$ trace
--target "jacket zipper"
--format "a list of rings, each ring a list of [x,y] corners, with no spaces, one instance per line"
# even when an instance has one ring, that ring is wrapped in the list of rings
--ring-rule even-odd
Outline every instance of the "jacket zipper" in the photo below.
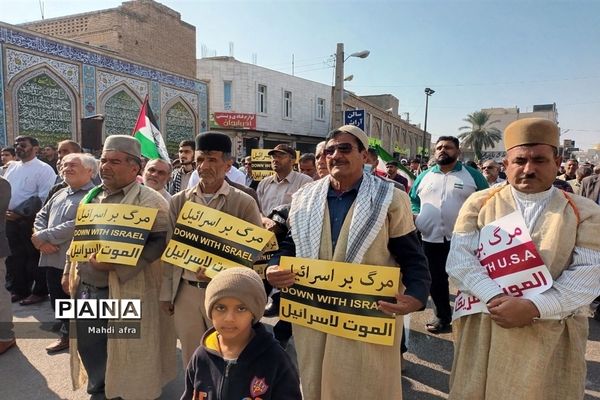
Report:
[[[229,373],[230,369],[233,364],[232,362],[228,361],[227,361],[225,369],[224,376],[222,379],[221,384],[221,388],[219,398],[219,400],[226,400],[228,395],[228,389]]]

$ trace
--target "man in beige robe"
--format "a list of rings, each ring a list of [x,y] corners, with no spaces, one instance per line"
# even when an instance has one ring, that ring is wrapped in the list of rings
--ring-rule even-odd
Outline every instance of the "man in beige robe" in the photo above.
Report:
[[[509,184],[473,194],[462,207],[455,226],[446,270],[460,291],[479,298],[489,312],[466,315],[454,321],[454,361],[450,381],[450,399],[465,400],[525,399],[530,400],[579,400],[583,398],[586,372],[585,353],[588,330],[589,305],[600,292],[600,240],[600,207],[587,199],[560,191],[552,186],[561,161],[558,155],[559,131],[558,126],[549,120],[531,118],[515,121],[504,130],[504,138],[507,154],[504,163]],[[535,246],[553,278],[552,287],[527,299],[506,295],[497,283],[490,278],[475,256],[482,227],[516,211],[520,211]]]
[[[89,320],[75,319],[73,331],[78,335],[70,344],[71,366],[71,377],[75,390],[87,382],[87,390],[92,399],[119,398],[126,399],[155,399],[161,396],[162,387],[176,376],[176,341],[172,319],[160,311],[159,296],[161,271],[159,259],[165,247],[168,227],[167,202],[159,193],[136,182],[136,178],[141,166],[140,144],[134,137],[114,134],[106,139],[100,162],[100,173],[103,181],[102,185],[92,189],[82,201],[84,203],[127,204],[159,209],[155,221],[136,266],[98,262],[94,253],[87,262],[71,263],[67,261],[63,277],[63,288],[75,299],[141,299],[140,338],[109,337],[101,333],[91,333],[88,328],[107,327],[107,320]]]
[[[306,185],[294,196],[290,212],[291,233],[282,244],[278,256],[273,258],[267,270],[267,280],[277,288],[290,287],[294,282],[294,273],[278,269],[279,256],[283,255],[373,265],[400,266],[402,279],[395,303],[379,301],[379,310],[396,317],[396,333],[392,347],[356,341],[293,324],[293,333],[298,356],[299,369],[304,400],[387,399],[402,399],[400,355],[400,341],[403,321],[401,316],[425,308],[431,281],[425,257],[418,241],[407,194],[395,188],[389,183],[363,172],[363,166],[367,159],[368,137],[363,131],[352,125],[346,125],[330,133],[324,151],[330,176]]]
[[[179,213],[188,200],[218,210],[261,227],[261,218],[257,203],[251,196],[231,186],[225,179],[226,174],[232,164],[231,151],[231,140],[227,135],[216,132],[204,132],[196,137],[195,158],[200,180],[196,186],[177,193],[171,199],[169,216],[170,232],[174,230]],[[182,359],[185,368],[199,344],[204,334],[213,324],[204,307],[204,297],[209,279],[201,269],[195,273],[165,262],[163,279],[160,296],[162,307],[165,312],[174,316],[175,329],[182,346]]]

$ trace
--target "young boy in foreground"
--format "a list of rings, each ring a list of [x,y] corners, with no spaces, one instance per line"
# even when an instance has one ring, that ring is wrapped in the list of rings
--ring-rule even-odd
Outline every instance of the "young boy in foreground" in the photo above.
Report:
[[[219,273],[208,285],[206,290],[205,307],[208,317],[212,319],[213,327],[204,334],[201,345],[195,352],[187,367],[185,391],[180,400],[225,400],[234,399],[265,400],[269,399],[284,400],[297,400],[302,399],[297,371],[288,356],[260,321],[267,301],[262,281],[258,274],[250,268],[237,267],[227,269]]]

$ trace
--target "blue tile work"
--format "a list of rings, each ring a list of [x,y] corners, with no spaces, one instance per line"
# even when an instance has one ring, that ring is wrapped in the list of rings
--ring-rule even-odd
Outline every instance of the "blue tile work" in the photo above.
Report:
[[[161,107],[161,95],[160,86],[158,82],[152,81],[151,83],[149,100],[150,106],[160,127]]]
[[[82,108],[85,117],[93,116],[93,115],[97,114],[96,93],[96,86],[95,67],[90,65],[82,64],[83,72],[83,85]]]
[[[195,82],[195,91],[198,95],[198,106],[199,124],[198,122],[199,132],[208,130],[208,93],[207,84],[200,82]]]
[[[0,147],[5,147],[7,142],[6,131],[5,105],[4,100],[4,90],[3,67],[3,47],[0,43]]]
[[[0,43],[10,44],[24,49],[28,49],[49,55],[56,56],[96,67],[100,67],[154,81],[184,89],[198,92],[197,87],[199,83],[192,80],[160,71],[154,70],[143,66],[89,51],[80,48],[57,42],[47,38],[9,29],[5,27],[0,27]]]

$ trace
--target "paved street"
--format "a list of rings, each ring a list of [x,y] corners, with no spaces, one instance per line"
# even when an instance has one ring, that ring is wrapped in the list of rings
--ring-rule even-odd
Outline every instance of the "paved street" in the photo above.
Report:
[[[40,399],[57,400],[62,399],[77,400],[89,398],[83,390],[72,392],[69,377],[68,356],[66,352],[51,356],[47,355],[44,348],[54,340],[55,334],[51,330],[53,319],[50,304],[46,303],[25,307],[13,305],[17,327],[21,335],[37,336],[37,339],[18,339],[18,349],[12,349],[0,358],[0,400],[21,400]],[[452,361],[452,349],[451,334],[431,335],[425,331],[424,325],[433,315],[430,307],[426,311],[413,315],[409,323],[409,352],[406,356],[406,370],[403,378],[404,400],[430,400],[447,398],[449,373]],[[590,334],[587,348],[588,374],[586,400],[600,399],[600,322],[590,320]],[[183,389],[183,372],[180,367],[177,379],[166,387],[161,399],[178,399]],[[39,338],[42,334],[47,338]]]

